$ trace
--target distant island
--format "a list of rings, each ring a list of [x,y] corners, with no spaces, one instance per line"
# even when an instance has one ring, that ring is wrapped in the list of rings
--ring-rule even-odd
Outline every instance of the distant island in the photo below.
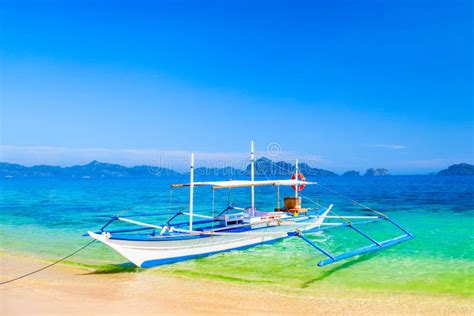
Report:
[[[131,167],[126,167],[121,165],[92,161],[90,164],[65,167],[42,165],[27,167],[22,165],[3,162],[0,162],[0,178],[8,178],[29,177],[33,178],[44,177],[71,178],[115,178],[120,177],[124,178],[137,177],[175,177],[185,175],[188,173],[181,173],[171,169],[161,167],[144,165]],[[296,168],[294,164],[282,161],[275,162],[267,158],[263,157],[255,161],[255,174],[258,176],[269,176],[290,177]],[[250,176],[250,164],[243,170],[230,167],[214,168],[199,167],[195,169],[195,176],[219,176],[223,177]],[[474,166],[466,163],[459,163],[451,166],[444,170],[428,175],[449,176],[459,176],[474,175]],[[312,167],[305,163],[299,163],[299,170],[307,177],[334,177],[339,174],[328,170]],[[365,172],[364,176],[368,177],[381,176],[389,176],[390,174],[388,170],[384,168],[370,168]],[[340,175],[346,177],[357,177],[361,175],[359,171],[351,170]]]
[[[442,176],[459,176],[474,175],[474,165],[469,164],[465,163],[461,163],[459,164],[451,165],[446,169],[442,170],[437,173],[437,175]]]
[[[379,168],[375,169],[373,168],[369,168],[364,175],[365,176],[386,176],[390,175],[388,170],[384,168]]]
[[[360,176],[360,172],[358,171],[352,170],[350,171],[345,172],[340,176],[347,177]]]

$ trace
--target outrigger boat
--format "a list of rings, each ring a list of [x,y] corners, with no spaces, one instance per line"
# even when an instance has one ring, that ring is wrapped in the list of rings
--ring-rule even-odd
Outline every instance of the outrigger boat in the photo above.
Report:
[[[370,216],[349,216],[333,215],[332,204],[325,208],[311,209],[301,207],[301,197],[297,194],[307,185],[316,185],[316,182],[307,181],[298,169],[298,161],[292,179],[270,180],[255,180],[255,164],[254,147],[252,141],[250,157],[251,180],[242,180],[194,182],[194,155],[191,155],[190,174],[190,182],[183,184],[173,184],[172,188],[189,188],[189,206],[187,211],[177,212],[164,223],[157,225],[136,220],[129,216],[114,215],[99,231],[88,231],[87,235],[101,242],[115,250],[138,267],[151,267],[248,247],[292,237],[298,237],[327,258],[318,262],[319,267],[359,255],[383,249],[411,239],[413,235],[386,215],[369,208],[376,215]],[[230,205],[216,215],[211,216],[194,213],[194,187],[206,186],[216,190],[226,188],[250,188],[251,194],[250,208],[241,208]],[[337,255],[333,255],[316,243],[309,239],[307,235],[331,229],[343,227],[351,229],[370,241],[370,245]],[[256,210],[255,205],[255,186],[292,186],[295,192],[294,197],[285,197],[285,207],[269,211]],[[382,241],[376,240],[360,229],[359,225],[376,221],[387,221],[403,233],[395,238]],[[134,228],[108,230],[109,225],[118,221],[134,225]],[[177,221],[181,217],[186,217],[186,221]]]

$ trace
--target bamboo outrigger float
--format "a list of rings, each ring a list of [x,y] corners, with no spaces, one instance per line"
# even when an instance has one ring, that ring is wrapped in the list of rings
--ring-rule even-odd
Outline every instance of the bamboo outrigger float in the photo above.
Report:
[[[318,266],[323,266],[362,254],[383,249],[411,239],[413,235],[384,214],[371,209],[375,215],[371,216],[352,216],[330,215],[333,207],[332,203],[327,208],[311,209],[303,209],[298,194],[305,186],[318,184],[305,180],[298,169],[298,162],[292,179],[272,180],[255,180],[255,162],[253,142],[252,141],[250,158],[251,170],[251,177],[250,181],[240,180],[200,182],[194,182],[194,156],[191,154],[190,182],[183,184],[172,184],[173,188],[189,187],[189,204],[188,211],[182,211],[175,214],[164,223],[158,225],[147,223],[133,219],[129,216],[114,216],[98,231],[88,231],[88,235],[112,248],[139,267],[150,267],[215,254],[221,252],[245,248],[286,238],[298,237],[328,258],[319,261]],[[238,208],[230,205],[215,216],[211,216],[194,213],[194,190],[195,186],[206,186],[214,189],[251,187],[251,202],[249,208]],[[370,245],[337,255],[333,255],[308,238],[307,235],[331,229],[345,227],[351,229],[370,241]],[[267,212],[255,209],[255,193],[253,189],[257,186],[292,186],[296,194],[287,201],[294,206]],[[375,221],[387,221],[400,230],[402,234],[394,238],[379,242],[357,227]],[[132,224],[133,228],[114,230],[108,230],[109,225],[117,221]],[[176,221],[185,216],[186,221]],[[340,220],[328,222],[327,219]]]

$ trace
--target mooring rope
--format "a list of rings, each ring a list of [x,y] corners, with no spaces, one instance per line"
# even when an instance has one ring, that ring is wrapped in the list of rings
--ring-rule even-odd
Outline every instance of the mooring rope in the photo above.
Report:
[[[97,240],[94,239],[75,251],[64,257],[54,262],[39,269],[30,272],[15,278],[6,281],[0,282],[0,285],[2,285],[16,281],[45,270],[69,258],[83,250],[89,246]]]
[[[387,217],[386,215],[379,211],[373,209],[351,198],[336,191],[329,188],[318,183],[318,187],[319,186],[331,192],[332,193],[344,198],[347,199],[353,203],[362,207],[367,210],[371,211],[381,216],[386,217]]]
[[[0,282],[0,285],[2,285],[16,281],[37,273],[47,269],[73,256],[86,248],[96,241],[95,239],[94,239],[75,251],[60,259],[54,262],[39,269],[30,272],[20,276],[6,281]],[[134,205],[134,206],[126,208],[114,215],[114,217],[117,217],[134,209],[141,205],[145,205],[144,201],[142,201],[142,203]],[[171,188],[170,193],[170,207],[171,205],[171,200],[173,196],[173,191]],[[156,196],[152,196],[150,197],[149,197],[145,200],[147,202],[155,198],[156,198]]]
[[[350,201],[354,204],[358,205],[365,209],[373,212],[381,216],[386,217],[388,217],[386,215],[381,212],[367,206],[347,196],[336,191],[331,189],[324,185],[324,186],[319,183],[318,182],[317,186],[321,187],[337,195]],[[272,164],[279,168],[280,170],[284,172],[289,172],[291,175],[292,171],[291,170],[287,170],[273,162],[274,161],[270,161],[271,163]],[[331,212],[345,221],[349,223],[351,222],[346,219],[344,217],[344,216],[338,214],[332,210],[331,211]],[[309,200],[317,205],[319,205],[320,204],[316,202],[300,193],[300,196]],[[267,177],[268,180],[268,178],[265,173],[266,178]]]

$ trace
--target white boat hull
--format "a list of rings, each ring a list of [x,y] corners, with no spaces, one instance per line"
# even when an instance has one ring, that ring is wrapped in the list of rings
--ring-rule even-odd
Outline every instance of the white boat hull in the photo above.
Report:
[[[304,225],[299,224],[265,227],[258,229],[245,232],[226,235],[217,235],[210,237],[185,239],[179,240],[167,240],[164,238],[158,238],[155,240],[135,240],[115,239],[106,233],[102,234],[98,234],[93,232],[88,232],[91,237],[102,242],[115,250],[134,264],[139,267],[150,267],[213,254],[253,246],[258,244],[271,242],[283,238],[288,237],[288,232],[298,229],[306,230],[319,226],[322,220],[319,217]]]

